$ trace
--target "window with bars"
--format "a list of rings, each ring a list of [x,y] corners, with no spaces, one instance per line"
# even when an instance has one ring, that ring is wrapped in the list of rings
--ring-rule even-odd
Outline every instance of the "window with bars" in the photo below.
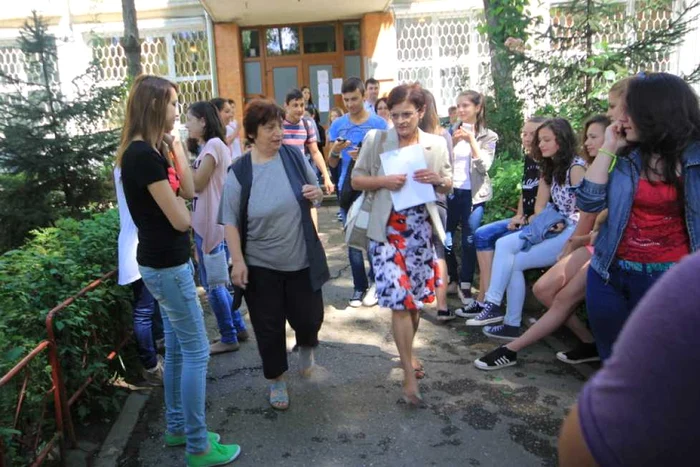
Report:
[[[403,15],[398,11],[395,24],[397,33],[398,75],[399,82],[407,82],[418,81],[435,95],[438,111],[442,114],[446,114],[448,107],[454,105],[459,92],[466,88],[484,89],[488,80],[488,67],[482,65],[488,62],[488,44],[485,36],[476,29],[483,19],[479,10],[466,10],[451,13],[427,15]]]
[[[141,61],[144,73],[162,76],[176,83],[179,89],[179,108],[180,122],[184,124],[188,105],[201,100],[209,100],[212,96],[212,80],[206,32],[197,30],[146,34],[141,39]],[[118,36],[111,37],[96,37],[91,42],[93,58],[97,60],[100,66],[101,77],[105,82],[117,84],[127,78],[126,56]]]

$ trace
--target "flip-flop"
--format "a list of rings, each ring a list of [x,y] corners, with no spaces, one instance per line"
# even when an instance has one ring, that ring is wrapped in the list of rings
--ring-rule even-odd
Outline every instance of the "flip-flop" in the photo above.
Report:
[[[270,387],[270,391],[269,402],[273,409],[283,411],[289,409],[289,396],[287,390],[286,383],[282,381],[274,382]]]

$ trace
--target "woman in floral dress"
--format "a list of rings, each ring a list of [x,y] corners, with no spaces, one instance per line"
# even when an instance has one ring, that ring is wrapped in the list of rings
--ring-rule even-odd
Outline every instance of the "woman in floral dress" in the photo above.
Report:
[[[440,241],[444,241],[445,235],[436,205],[432,202],[397,211],[393,207],[391,192],[401,190],[409,176],[417,182],[432,185],[438,194],[450,192],[452,182],[448,151],[445,139],[439,136],[422,132],[417,126],[425,111],[425,95],[419,84],[398,86],[388,95],[388,105],[394,128],[386,131],[372,131],[367,134],[352,175],[352,188],[365,191],[372,201],[367,235],[369,239],[369,256],[375,271],[377,292],[380,306],[392,309],[392,329],[404,372],[403,396],[406,402],[415,406],[423,405],[416,380],[424,376],[422,364],[413,356],[413,341],[419,325],[419,314],[424,305],[435,301],[435,289],[439,276],[437,259],[432,242],[434,228]],[[382,166],[380,154],[417,144],[422,146],[427,168],[410,173],[386,175]]]

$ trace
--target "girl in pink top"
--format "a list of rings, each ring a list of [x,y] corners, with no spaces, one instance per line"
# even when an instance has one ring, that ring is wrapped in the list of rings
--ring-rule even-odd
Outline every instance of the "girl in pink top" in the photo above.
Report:
[[[211,354],[215,354],[239,350],[239,340],[246,340],[248,336],[247,331],[239,310],[231,310],[233,300],[228,290],[227,255],[224,240],[224,228],[217,223],[219,206],[228,167],[231,165],[231,152],[225,142],[225,130],[216,107],[211,103],[202,101],[191,105],[188,110],[186,127],[189,133],[188,147],[191,153],[199,153],[193,165],[195,196],[192,203],[192,223],[199,262],[200,283],[207,291],[209,304],[216,317],[221,335],[221,340],[209,346]],[[211,270],[208,278],[207,267]]]

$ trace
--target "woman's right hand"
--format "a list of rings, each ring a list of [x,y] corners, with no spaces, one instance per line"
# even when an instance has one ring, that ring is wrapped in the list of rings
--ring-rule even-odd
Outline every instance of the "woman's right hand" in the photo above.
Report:
[[[385,188],[391,191],[397,191],[401,189],[404,185],[406,183],[407,175],[403,174],[397,174],[385,176],[384,184],[384,188]]]
[[[628,145],[622,125],[619,121],[615,121],[606,128],[604,143],[602,148],[608,151],[615,153],[620,149]]]
[[[231,280],[234,285],[241,288],[245,290],[247,286],[248,282],[248,269],[246,263],[243,261],[234,261],[232,267],[231,276]]]

